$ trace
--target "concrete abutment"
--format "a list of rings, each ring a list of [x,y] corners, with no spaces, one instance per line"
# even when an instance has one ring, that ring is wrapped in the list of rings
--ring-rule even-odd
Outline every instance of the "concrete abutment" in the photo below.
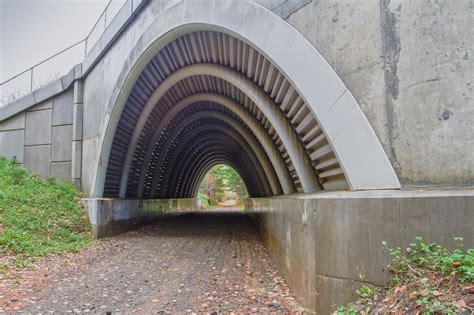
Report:
[[[265,198],[254,198],[246,200],[246,209],[255,221],[262,239],[296,296],[308,309],[323,314],[327,314],[334,310],[334,305],[341,305],[357,299],[355,290],[359,288],[362,281],[378,286],[386,285],[389,275],[387,268],[391,256],[381,242],[386,242],[388,247],[393,248],[397,247],[406,248],[415,241],[415,237],[420,236],[428,243],[435,242],[451,248],[455,247],[454,237],[464,237],[464,247],[471,249],[474,245],[474,233],[473,222],[470,218],[474,207],[474,191],[408,191],[347,192],[332,192],[313,194],[298,194]],[[363,280],[359,277],[364,274]]]

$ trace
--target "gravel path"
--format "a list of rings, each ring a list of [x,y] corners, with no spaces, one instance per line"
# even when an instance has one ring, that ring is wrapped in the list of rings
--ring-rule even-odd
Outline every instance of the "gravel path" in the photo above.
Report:
[[[81,265],[72,267],[65,266],[54,272],[43,285],[22,297],[22,310],[28,312],[67,312],[122,313],[231,312],[292,312],[300,310],[285,281],[277,271],[273,262],[255,233],[249,219],[241,213],[226,211],[190,214],[167,219],[134,231],[100,242],[99,249],[83,258],[77,257]]]

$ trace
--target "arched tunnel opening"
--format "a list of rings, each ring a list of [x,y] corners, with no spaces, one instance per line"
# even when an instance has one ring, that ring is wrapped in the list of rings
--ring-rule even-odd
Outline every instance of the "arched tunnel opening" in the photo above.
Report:
[[[323,190],[346,189],[348,183],[336,156],[320,125],[303,98],[281,70],[258,49],[245,41],[224,33],[212,31],[198,31],[181,35],[164,46],[148,63],[134,83],[121,114],[113,140],[107,167],[103,196],[108,197],[151,199],[191,198],[196,196],[202,177],[215,163],[226,163],[235,167],[246,183],[250,197],[260,197]]]
[[[241,209],[243,206],[243,202],[248,196],[248,192],[247,185],[242,178],[242,176],[230,165],[221,163],[213,166],[206,172],[199,185],[198,195],[195,197],[199,198],[199,204],[202,209],[212,209],[218,207],[222,207],[234,209]]]

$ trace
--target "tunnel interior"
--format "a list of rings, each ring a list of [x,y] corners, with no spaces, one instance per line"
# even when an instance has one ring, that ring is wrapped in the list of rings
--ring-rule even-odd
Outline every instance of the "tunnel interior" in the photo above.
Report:
[[[114,137],[107,166],[104,190],[104,197],[120,197],[150,199],[195,198],[203,176],[216,164],[228,164],[237,170],[246,185],[250,198],[322,190],[339,190],[348,188],[348,181],[331,145],[317,120],[298,91],[276,64],[269,60],[262,51],[241,39],[224,33],[212,31],[197,31],[180,36],[171,41],[150,60],[134,84],[121,115]]]

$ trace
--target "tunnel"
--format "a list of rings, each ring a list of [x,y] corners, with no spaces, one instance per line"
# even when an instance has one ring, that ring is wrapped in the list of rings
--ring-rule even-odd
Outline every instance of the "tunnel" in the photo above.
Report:
[[[419,32],[406,32],[403,27],[416,20],[419,9],[416,5],[401,12],[386,1],[333,20],[324,12],[341,8],[322,6],[316,1],[184,0],[149,1],[145,0],[127,0],[94,44],[85,51],[84,60],[63,76],[0,109],[0,152],[42,176],[73,182],[82,191],[81,200],[88,215],[93,238],[115,236],[155,221],[156,232],[162,232],[165,220],[176,222],[167,229],[172,233],[178,231],[198,240],[194,227],[205,234],[214,227],[220,236],[240,232],[239,221],[249,221],[247,232],[255,230],[299,301],[309,309],[328,313],[336,303],[349,302],[361,281],[359,265],[367,269],[367,283],[383,285],[386,278],[385,250],[380,250],[381,242],[403,248],[416,237],[448,245],[452,238],[464,235],[466,240],[472,240],[472,203],[472,192],[465,189],[470,177],[459,172],[459,163],[452,163],[452,148],[465,148],[465,141],[456,141],[433,156],[428,135],[452,135],[466,127],[459,115],[439,120],[444,112],[456,110],[436,107],[429,95],[450,87],[448,80],[429,80],[413,74],[413,59],[403,43],[412,42]],[[242,178],[249,196],[244,202],[245,210],[233,215],[230,211],[200,212],[199,186],[207,172],[222,164],[232,167]],[[423,57],[422,68],[427,71],[439,63],[434,54],[429,58],[414,51],[414,57]],[[363,28],[361,40],[375,46],[368,50],[357,41],[350,45],[350,33]],[[400,56],[398,74],[392,66],[393,52],[400,54],[393,40],[405,48]],[[451,61],[466,65],[463,52],[458,49]],[[452,166],[440,174],[435,168],[446,159]],[[382,22],[367,28],[367,13]],[[198,259],[204,252],[183,241]],[[408,99],[413,99],[420,115],[414,115]],[[295,10],[293,18],[285,17],[283,10]],[[408,141],[414,134],[422,137],[414,144]],[[420,130],[420,119],[431,126]],[[27,73],[33,78],[33,67]]]
[[[124,107],[113,138],[104,185],[104,196],[149,199],[194,198],[203,175],[213,166],[219,163],[226,163],[235,168],[242,177],[251,197],[258,197],[324,190],[346,189],[349,185],[339,162],[323,130],[297,89],[285,76],[280,69],[255,47],[230,35],[214,31],[197,31],[182,35],[166,45],[150,60],[134,83]]]

